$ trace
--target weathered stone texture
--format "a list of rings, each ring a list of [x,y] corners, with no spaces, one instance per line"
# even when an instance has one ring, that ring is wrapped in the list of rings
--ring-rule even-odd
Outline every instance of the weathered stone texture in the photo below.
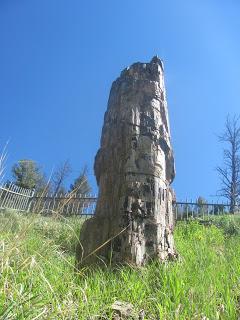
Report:
[[[175,175],[173,152],[171,147],[167,105],[164,82],[163,63],[158,57],[154,57],[150,63],[136,63],[122,72],[120,77],[113,83],[108,103],[108,108],[105,114],[101,140],[101,146],[95,158],[95,173],[99,187],[99,196],[95,216],[85,222],[81,231],[80,239],[81,245],[78,249],[78,261],[82,260],[82,264],[87,264],[98,261],[105,261],[110,259],[114,262],[127,262],[138,266],[143,265],[151,258],[156,258],[163,260],[175,256],[173,237],[173,224],[172,201],[173,194],[170,187]],[[90,254],[101,246],[94,254]]]

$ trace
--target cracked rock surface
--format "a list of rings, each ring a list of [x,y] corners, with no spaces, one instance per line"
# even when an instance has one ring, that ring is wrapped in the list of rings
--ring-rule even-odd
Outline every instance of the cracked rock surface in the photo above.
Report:
[[[77,259],[80,266],[97,262],[110,261],[116,263],[128,263],[138,266],[144,265],[153,258],[164,260],[175,256],[173,236],[173,217],[172,206],[173,192],[170,186],[175,176],[174,158],[170,138],[170,132],[164,80],[164,74],[162,61],[158,57],[154,57],[150,63],[136,63],[122,71],[120,77],[113,82],[105,115],[100,148],[96,155],[94,168],[99,190],[99,194],[95,216],[84,222],[80,235],[81,244],[77,250]]]

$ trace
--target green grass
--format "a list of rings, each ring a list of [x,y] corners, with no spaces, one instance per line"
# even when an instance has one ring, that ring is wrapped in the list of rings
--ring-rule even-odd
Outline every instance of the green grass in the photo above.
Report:
[[[132,303],[137,311],[144,309],[146,313],[145,319],[238,319],[240,308],[240,217],[220,217],[214,220],[213,225],[204,226],[196,222],[179,222],[175,231],[175,241],[180,257],[179,261],[162,264],[155,262],[142,269],[127,267],[112,269],[108,268],[82,271],[77,274],[74,270],[75,247],[81,224],[79,219],[60,220],[60,219],[35,215],[27,216],[11,212],[0,214],[0,319],[100,319],[96,316],[106,316],[101,319],[110,319],[109,312],[111,304],[117,300],[126,301]]]

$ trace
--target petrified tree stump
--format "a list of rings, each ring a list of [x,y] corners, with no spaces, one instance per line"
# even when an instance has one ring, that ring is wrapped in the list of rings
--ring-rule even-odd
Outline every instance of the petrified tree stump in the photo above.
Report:
[[[77,250],[77,259],[79,266],[109,260],[113,262],[128,263],[140,266],[153,258],[164,260],[175,256],[173,236],[173,223],[172,200],[173,195],[170,185],[175,176],[174,161],[170,138],[170,133],[162,62],[158,57],[154,57],[150,63],[136,63],[123,71],[118,79],[113,83],[110,94],[107,111],[105,115],[100,148],[95,159],[95,173],[99,187],[99,196],[95,216],[84,222],[80,235],[80,244]]]

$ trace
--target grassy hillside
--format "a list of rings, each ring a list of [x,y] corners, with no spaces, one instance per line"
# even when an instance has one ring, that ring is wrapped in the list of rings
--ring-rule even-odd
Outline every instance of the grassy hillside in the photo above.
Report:
[[[178,262],[173,262],[161,265],[155,262],[145,268],[139,270],[129,267],[124,267],[113,270],[107,267],[103,270],[97,270],[93,271],[85,270],[77,274],[74,271],[74,254],[81,223],[79,219],[62,220],[34,215],[28,216],[12,213],[1,213],[0,220],[0,319],[110,319],[109,310],[112,303],[118,300],[131,302],[137,311],[144,309],[146,314],[145,319],[238,319],[240,308],[240,217],[219,218],[210,226],[204,226],[196,222],[186,223],[182,222],[177,225],[175,232],[176,245],[181,258]]]

